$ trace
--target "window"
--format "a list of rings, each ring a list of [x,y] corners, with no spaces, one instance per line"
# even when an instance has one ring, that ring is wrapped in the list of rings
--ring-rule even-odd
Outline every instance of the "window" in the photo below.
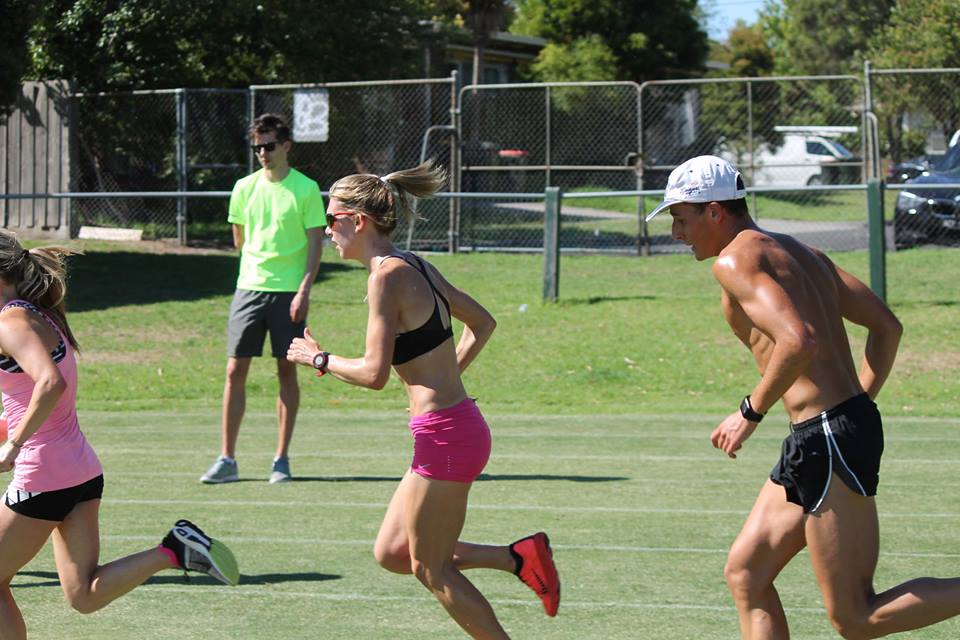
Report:
[[[832,155],[828,149],[825,145],[819,142],[815,141],[806,141],[806,150],[808,154],[815,155],[820,155],[827,156]]]

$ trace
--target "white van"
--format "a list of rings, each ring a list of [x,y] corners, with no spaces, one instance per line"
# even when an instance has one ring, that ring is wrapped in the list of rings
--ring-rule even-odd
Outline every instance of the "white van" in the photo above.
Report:
[[[858,132],[858,127],[837,126],[829,127],[805,126],[778,126],[773,129],[783,135],[783,144],[773,149],[767,142],[760,146],[751,164],[749,152],[736,159],[729,151],[721,154],[739,167],[749,186],[801,186],[840,182],[839,176],[859,173],[858,161],[850,151],[834,138],[846,133]]]

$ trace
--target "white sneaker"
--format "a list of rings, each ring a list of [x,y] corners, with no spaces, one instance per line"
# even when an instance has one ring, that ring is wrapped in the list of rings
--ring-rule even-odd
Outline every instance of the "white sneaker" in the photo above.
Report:
[[[201,483],[212,484],[234,482],[239,480],[237,460],[229,461],[220,455],[208,470],[200,479]]]

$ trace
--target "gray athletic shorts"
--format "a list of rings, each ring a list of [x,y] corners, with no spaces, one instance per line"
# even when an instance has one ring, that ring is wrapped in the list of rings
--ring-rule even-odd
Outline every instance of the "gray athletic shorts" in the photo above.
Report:
[[[295,292],[268,292],[236,289],[231,305],[228,324],[227,356],[241,358],[262,356],[266,333],[269,331],[273,356],[277,358],[285,358],[289,347],[295,337],[303,337],[305,322],[293,323],[290,317],[290,306]]]

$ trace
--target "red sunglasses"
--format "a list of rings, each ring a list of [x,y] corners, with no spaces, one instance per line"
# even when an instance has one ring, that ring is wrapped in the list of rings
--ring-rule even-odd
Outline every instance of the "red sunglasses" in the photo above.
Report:
[[[368,215],[358,211],[339,211],[337,212],[329,212],[325,214],[327,227],[331,227],[340,218],[355,216],[364,216],[374,220]]]

